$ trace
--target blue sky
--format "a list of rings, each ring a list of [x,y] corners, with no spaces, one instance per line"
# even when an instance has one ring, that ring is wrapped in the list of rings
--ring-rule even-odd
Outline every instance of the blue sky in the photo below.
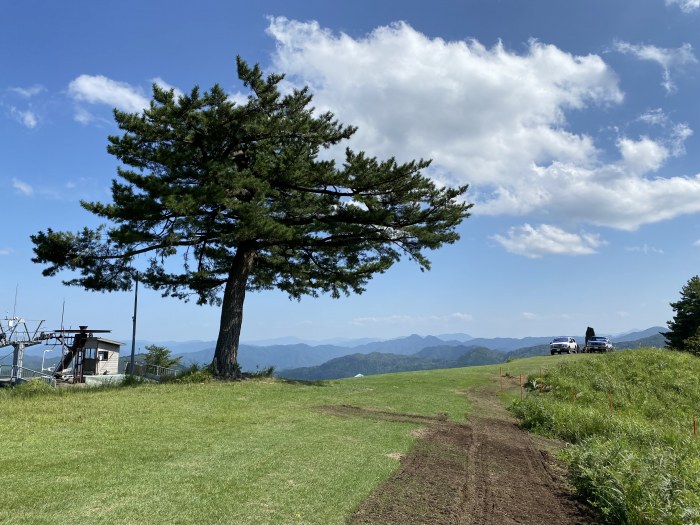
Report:
[[[32,261],[30,235],[44,229],[71,230],[98,224],[78,203],[79,199],[108,201],[117,163],[106,151],[107,135],[117,133],[110,108],[139,111],[147,104],[153,82],[181,91],[221,84],[234,98],[246,95],[235,75],[236,54],[268,71],[287,73],[287,87],[310,85],[319,110],[331,109],[342,122],[360,127],[350,146],[383,158],[433,158],[428,175],[442,184],[468,183],[473,215],[460,226],[461,241],[430,254],[434,269],[424,274],[408,260],[372,280],[363,295],[334,300],[328,297],[291,301],[279,291],[247,295],[242,338],[247,341],[292,336],[315,340],[461,332],[482,337],[583,334],[587,326],[609,334],[664,324],[674,315],[669,304],[698,269],[700,254],[700,0],[478,1],[357,1],[342,3],[315,1],[198,1],[49,2],[4,2],[0,26],[0,182],[2,189],[0,248],[0,316],[16,314],[57,329],[65,302],[65,325],[112,329],[115,338],[130,339],[133,294],[97,294],[63,286],[60,278],[46,278]],[[219,310],[140,291],[138,338],[152,340],[215,339]]]

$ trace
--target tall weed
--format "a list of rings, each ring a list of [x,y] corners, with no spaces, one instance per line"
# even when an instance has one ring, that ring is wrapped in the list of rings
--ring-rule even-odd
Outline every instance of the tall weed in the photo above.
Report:
[[[524,401],[516,402],[512,409],[526,428],[563,439],[572,444],[561,455],[569,463],[576,490],[594,505],[608,523],[639,524],[659,523],[678,524],[700,523],[700,445],[691,435],[693,416],[700,413],[700,390],[696,387],[700,372],[700,358],[663,350],[636,350],[603,355],[566,363],[548,372],[539,386]]]

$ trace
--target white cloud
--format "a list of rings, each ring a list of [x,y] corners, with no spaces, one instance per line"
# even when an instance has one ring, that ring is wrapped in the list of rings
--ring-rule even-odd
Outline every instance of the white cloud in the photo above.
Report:
[[[14,252],[13,251],[11,248],[3,247],[1,248],[0,249],[0,256],[9,255]]]
[[[12,114],[16,119],[19,122],[26,127],[31,129],[35,128],[38,124],[38,118],[34,112],[30,110],[20,110],[15,107],[11,107],[10,110]]]
[[[84,101],[93,104],[106,104],[124,111],[133,112],[140,112],[149,105],[149,99],[144,96],[142,90],[127,83],[113,80],[101,75],[94,76],[88,75],[81,75],[69,83],[68,92],[76,101]]]
[[[636,141],[628,138],[623,137],[618,140],[618,147],[622,158],[621,163],[629,174],[634,175],[642,175],[649,172],[657,171],[668,157],[669,153],[667,149],[657,142],[646,137]]]
[[[685,123],[674,124],[668,143],[670,147],[670,151],[673,156],[679,156],[685,153],[685,141],[693,134],[693,130]]]
[[[536,313],[528,312],[522,312],[522,314],[521,314],[524,319],[531,320],[535,320],[539,319],[539,317]]]
[[[498,44],[489,49],[476,41],[448,41],[428,38],[404,23],[378,28],[362,38],[334,34],[313,22],[304,23],[272,17],[267,32],[278,42],[273,61],[275,70],[285,72],[290,83],[309,85],[315,96],[314,105],[320,110],[332,110],[341,121],[360,127],[350,146],[380,157],[396,156],[400,160],[432,157],[433,163],[427,173],[440,184],[470,184],[469,201],[476,203],[474,214],[507,215],[535,214],[551,225],[563,217],[569,222],[632,230],[646,224],[700,211],[700,177],[671,177],[662,170],[669,158],[684,154],[684,142],[694,133],[686,123],[674,123],[660,110],[651,110],[639,119],[652,127],[649,134],[637,137],[619,136],[617,142],[619,159],[605,163],[591,136],[567,131],[566,113],[624,102],[615,74],[598,55],[574,56],[550,45],[531,40],[523,54],[513,52]],[[695,60],[688,45],[676,50],[643,49],[627,44],[630,49],[656,56],[670,69]]]
[[[343,34],[335,36],[314,22],[302,23],[273,17],[267,30],[278,42],[273,66],[299,82],[309,84],[315,96],[314,103],[321,110],[332,109],[342,121],[360,126],[355,141],[357,148],[382,156],[396,156],[403,160],[418,157],[432,158],[444,169],[477,184],[504,181],[534,162],[548,163],[553,159],[564,159],[586,164],[596,157],[596,151],[590,138],[565,131],[565,110],[581,109],[590,104],[620,103],[623,97],[614,74],[598,56],[577,57],[533,40],[523,55],[512,53],[499,44],[489,49],[475,40],[450,42],[429,38],[404,23],[378,28],[364,38],[355,39]]]
[[[648,124],[660,126],[665,126],[669,123],[669,118],[667,114],[660,108],[655,108],[647,111],[638,117],[638,120],[644,122]]]
[[[649,110],[640,116],[638,120],[645,123],[663,130],[667,137],[662,140],[672,156],[679,156],[685,153],[685,141],[693,134],[693,130],[689,127],[687,123],[675,123],[659,108]]]
[[[81,107],[76,107],[75,109],[74,120],[82,124],[89,124],[93,122],[96,118],[90,112],[85,109]]]
[[[641,246],[627,247],[626,250],[632,252],[643,253],[644,255],[653,254],[663,254],[664,252],[663,250],[649,245],[645,243]]]
[[[43,86],[37,84],[26,88],[16,87],[10,88],[11,91],[25,98],[30,98],[39,94],[46,90]]]
[[[640,60],[650,61],[658,63],[662,67],[663,73],[663,78],[662,85],[668,94],[675,91],[676,87],[671,78],[671,71],[689,64],[694,64],[698,62],[692,50],[692,46],[688,43],[683,44],[680,48],[671,49],[665,48],[661,48],[651,45],[637,45],[622,41],[619,41],[614,43],[614,49],[621,53],[631,55]]]
[[[32,186],[13,177],[12,182],[13,188],[19,193],[23,195],[30,196],[34,194],[34,190]]]
[[[524,224],[523,226],[510,228],[507,236],[497,235],[492,237],[509,252],[531,258],[539,258],[545,255],[553,254],[564,255],[586,255],[595,253],[599,247],[605,244],[598,235],[582,233],[576,234],[567,232],[555,226],[543,224],[538,227],[534,227],[529,224]]]
[[[568,164],[555,163],[545,168],[536,168],[539,178],[537,187],[529,187],[526,181],[513,185],[496,200],[484,205],[481,211],[492,214],[515,214],[536,213],[543,210],[552,217],[566,217],[570,220],[631,231],[643,224],[649,224],[671,219],[680,215],[700,212],[700,174],[693,177],[646,178],[633,174],[644,162],[653,163],[655,156],[643,147],[637,148],[638,159],[631,153],[636,148],[630,147],[626,161],[595,169],[584,168]],[[548,189],[545,195],[540,194],[540,186]],[[513,203],[509,209],[509,200]]]
[[[248,101],[248,95],[238,92],[234,93],[229,93],[227,98],[231,102],[237,105],[245,105]]]
[[[688,13],[696,10],[700,8],[700,0],[666,0],[666,5],[678,5],[683,12]]]
[[[470,314],[459,312],[455,312],[450,314],[447,316],[449,319],[452,319],[465,322],[470,322],[474,321],[474,316]]]

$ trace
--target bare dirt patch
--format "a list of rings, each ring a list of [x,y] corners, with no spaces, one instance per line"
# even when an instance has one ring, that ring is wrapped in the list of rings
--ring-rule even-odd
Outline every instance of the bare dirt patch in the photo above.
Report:
[[[492,389],[481,389],[467,392],[474,405],[474,410],[465,424],[449,422],[441,415],[429,417],[361,409],[357,407],[321,407],[324,411],[338,415],[369,417],[426,424],[412,452],[402,459],[400,469],[369,496],[348,521],[348,525],[381,524],[389,525],[442,524],[474,525],[547,524],[586,525],[598,523],[592,511],[574,498],[567,486],[560,467],[550,452],[556,448],[556,443],[540,438],[535,439],[521,429],[505,410]]]

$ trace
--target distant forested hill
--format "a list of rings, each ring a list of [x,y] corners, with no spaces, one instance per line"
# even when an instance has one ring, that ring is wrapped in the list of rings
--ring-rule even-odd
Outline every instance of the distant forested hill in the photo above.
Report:
[[[505,352],[484,346],[473,345],[476,339],[469,340],[466,344],[451,343],[422,348],[412,355],[400,355],[378,352],[367,354],[355,354],[339,357],[317,366],[279,370],[276,375],[289,379],[310,380],[338,379],[352,377],[358,374],[366,375],[440,368],[452,368],[496,364],[509,360],[550,354],[549,346],[547,337],[547,343],[528,346]],[[655,329],[650,329],[643,332],[647,337],[615,343],[617,350],[633,349],[643,347],[664,347],[665,339],[660,334],[652,335]],[[500,339],[494,342],[494,346],[502,346],[504,340]],[[543,338],[527,338],[530,342]]]
[[[410,371],[474,366],[499,363],[507,359],[507,354],[483,347],[467,346],[459,346],[452,347],[444,346],[426,348],[413,355],[401,355],[375,352],[368,354],[354,354],[333,359],[318,366],[283,370],[276,374],[280,377],[299,380],[318,380],[337,379],[353,377],[359,374],[368,375]]]

